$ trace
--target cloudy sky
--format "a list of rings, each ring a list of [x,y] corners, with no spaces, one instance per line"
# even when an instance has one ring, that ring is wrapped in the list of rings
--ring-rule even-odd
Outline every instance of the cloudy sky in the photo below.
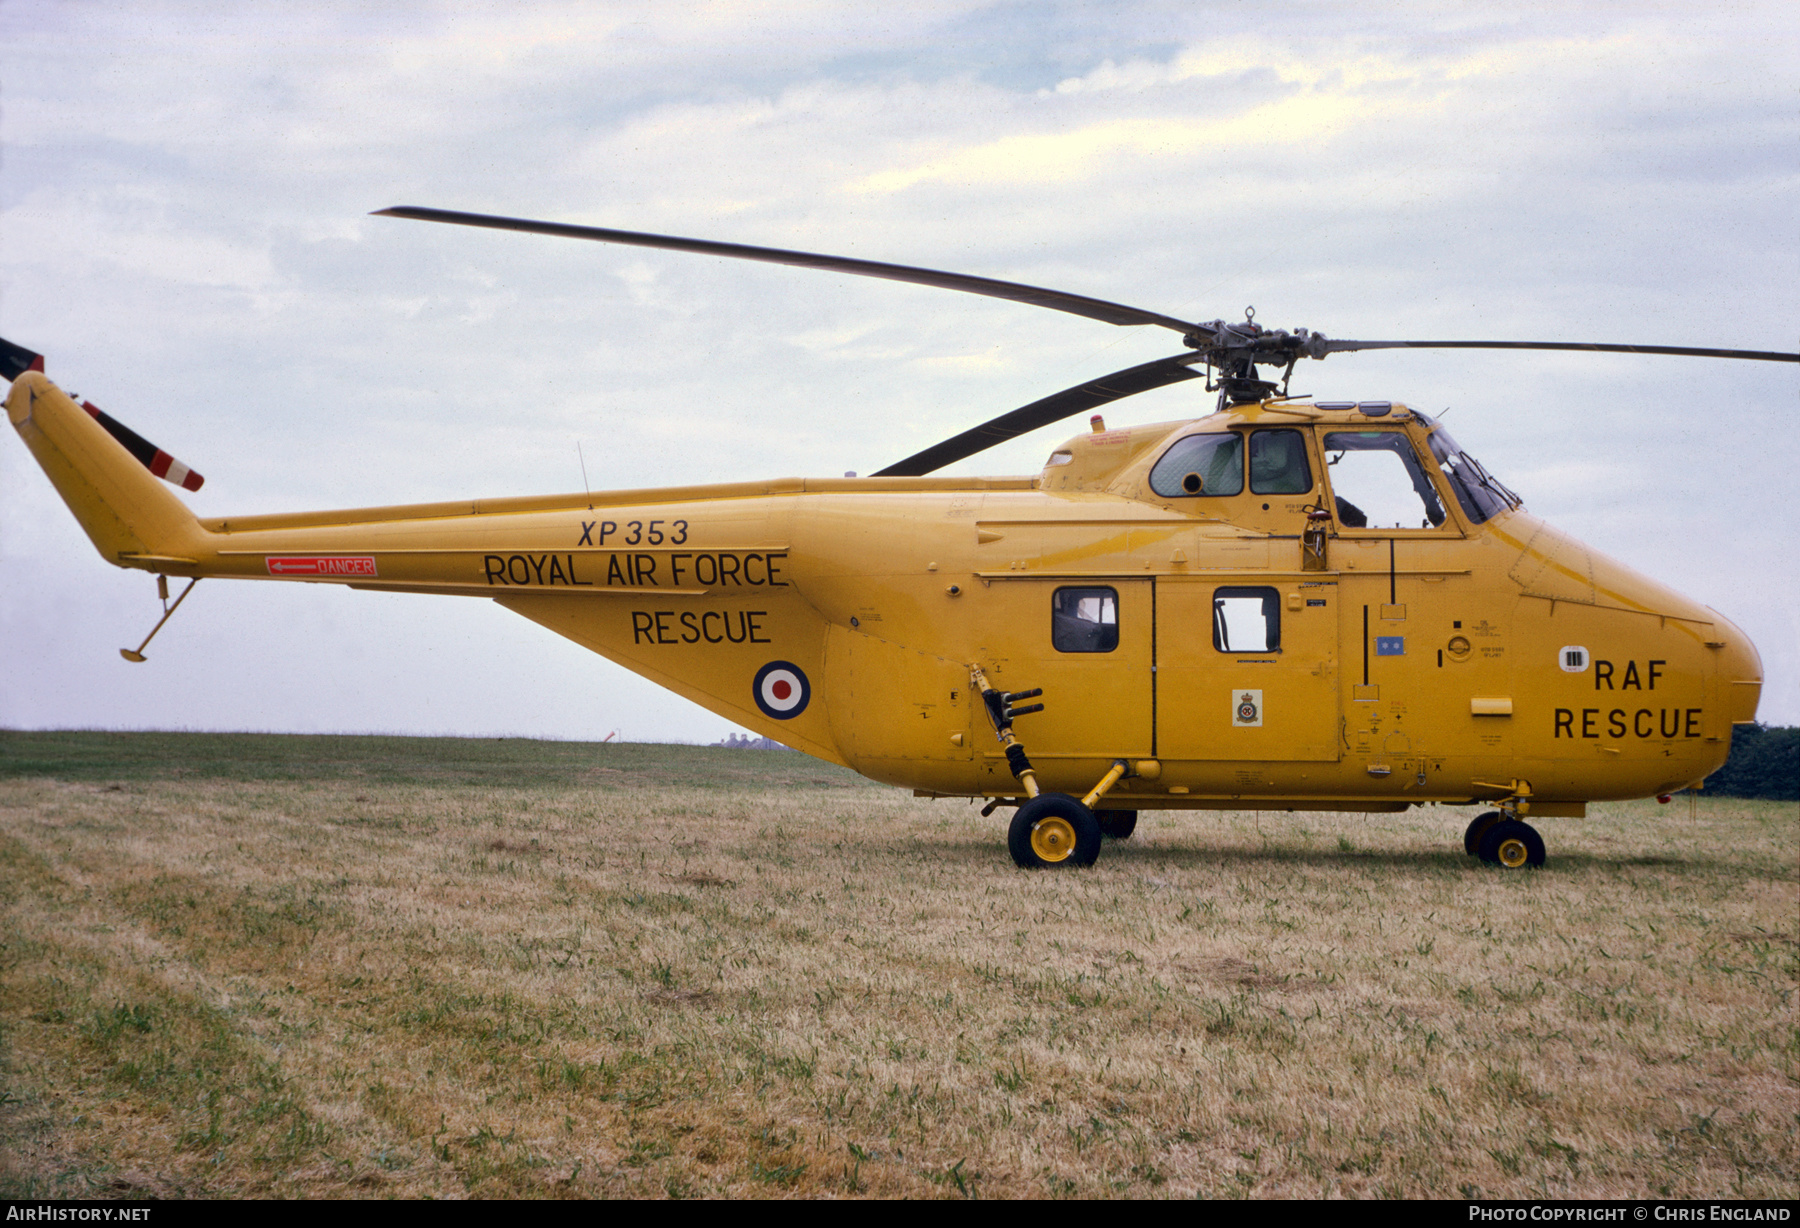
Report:
[[[1044,284],[1194,319],[1241,316],[1360,338],[1508,338],[1796,349],[1800,12],[1791,4],[908,3],[249,5],[0,1],[0,335],[47,354],[50,374],[207,475],[191,505],[204,516],[580,489],[579,443],[594,488],[873,470],[982,419],[1091,376],[1175,351],[1170,337],[940,291],[756,265],[368,217],[372,209],[411,203],[832,252]],[[366,731],[714,741],[732,726],[488,603],[267,584],[203,583],[139,666],[119,660],[156,619],[153,579],[103,564],[10,431],[0,442],[0,726]],[[1330,398],[1403,400],[1435,413],[1540,516],[1723,612],[1752,635],[1768,667],[1763,719],[1800,723],[1800,585],[1795,564],[1796,367],[1652,357],[1415,353],[1347,355],[1299,369],[1294,388]],[[1073,422],[962,463],[951,472],[1030,473]],[[1190,384],[1112,407],[1112,423],[1199,416],[1208,398]]]

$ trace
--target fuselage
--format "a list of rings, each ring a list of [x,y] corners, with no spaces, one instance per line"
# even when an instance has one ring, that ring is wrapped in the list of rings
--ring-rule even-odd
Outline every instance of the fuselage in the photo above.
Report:
[[[1577,813],[1587,801],[1659,794],[1698,781],[1725,761],[1733,724],[1753,720],[1763,674],[1753,646],[1725,619],[1532,517],[1425,416],[1399,407],[1266,403],[1191,421],[1087,433],[1058,448],[1041,475],[1017,478],[805,479],[198,521],[46,378],[27,372],[8,401],[12,419],[108,561],[172,575],[288,580],[492,599],[744,726],[880,780],[935,794],[1016,798],[1020,791],[969,676],[976,666],[1001,690],[1042,689],[1045,708],[1015,725],[1046,789],[1082,794],[1118,759],[1131,764],[1109,806],[1399,809],[1411,803],[1505,796],[1525,782],[1538,814]]]

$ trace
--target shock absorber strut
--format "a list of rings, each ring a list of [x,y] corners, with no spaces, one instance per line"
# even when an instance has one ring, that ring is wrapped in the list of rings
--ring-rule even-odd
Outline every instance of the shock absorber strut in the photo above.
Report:
[[[981,694],[998,739],[1004,747],[1010,770],[1022,783],[1029,797],[1037,797],[1040,792],[1035,773],[1023,746],[1013,733],[1012,724],[1016,717],[1044,710],[1043,703],[1015,707],[1015,701],[1032,699],[1042,695],[1041,688],[1018,692],[1000,692],[991,687],[980,665],[971,665],[970,670],[971,683]]]

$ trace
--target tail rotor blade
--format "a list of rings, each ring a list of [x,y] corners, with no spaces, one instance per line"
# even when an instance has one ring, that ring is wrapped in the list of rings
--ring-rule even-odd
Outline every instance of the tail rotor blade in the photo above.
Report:
[[[90,402],[84,401],[80,405],[92,417],[120,444],[156,476],[189,491],[198,491],[204,483],[204,477],[108,415]],[[14,381],[27,371],[45,372],[43,356],[0,338],[0,375],[9,381]]]
[[[0,375],[9,381],[15,380],[26,371],[36,371],[41,373],[45,370],[43,355],[34,352],[0,338]]]
[[[82,408],[92,417],[118,442],[156,476],[189,491],[198,491],[204,483],[204,477],[152,443],[146,440],[90,402],[82,401]]]

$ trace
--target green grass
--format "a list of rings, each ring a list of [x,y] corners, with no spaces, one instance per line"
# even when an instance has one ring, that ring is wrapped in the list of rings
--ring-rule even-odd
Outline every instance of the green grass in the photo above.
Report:
[[[1435,807],[1396,816],[1157,812],[1088,871],[1024,873],[1006,858],[1003,816],[909,796],[793,754],[703,748],[378,738],[0,734],[0,1196],[1219,1196],[1790,1197],[1800,1183],[1797,871],[1800,806],[1720,799],[1597,806],[1588,820],[1544,821],[1551,861],[1543,872],[1500,873],[1461,854],[1464,811]]]
[[[666,786],[727,790],[748,787],[826,787],[864,784],[857,774],[798,753],[652,744],[559,742],[512,738],[483,739],[382,736],[0,731],[0,780],[33,777],[89,782],[134,782],[184,780],[355,782],[520,789],[661,787]]]

